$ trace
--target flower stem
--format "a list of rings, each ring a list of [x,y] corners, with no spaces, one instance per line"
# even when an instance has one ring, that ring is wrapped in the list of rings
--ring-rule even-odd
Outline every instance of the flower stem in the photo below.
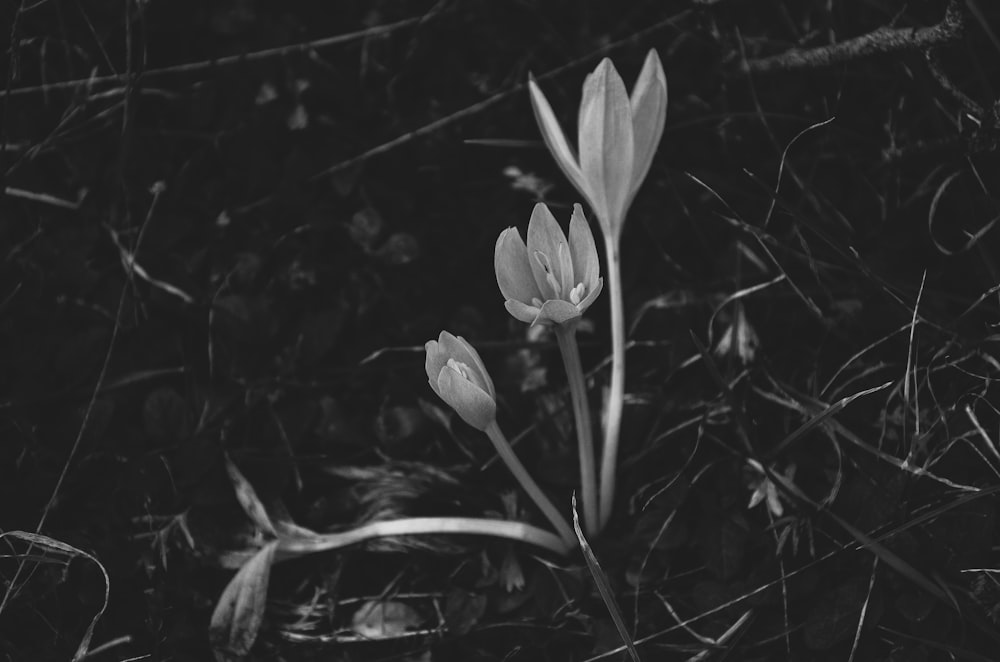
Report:
[[[566,370],[575,420],[578,444],[583,516],[585,526],[589,535],[596,535],[600,528],[594,447],[590,411],[588,404],[583,370],[574,325],[554,325],[556,336]]]
[[[576,537],[568,522],[537,484],[517,457],[514,451],[500,429],[497,423],[493,421],[484,430],[496,449],[501,458],[527,493],[554,527],[569,549],[576,545]]]
[[[618,237],[607,231],[604,235],[606,252],[612,335],[612,361],[610,389],[605,416],[604,439],[602,450],[600,484],[600,527],[605,526],[610,517],[614,502],[617,458],[624,397],[625,375],[625,324]]]

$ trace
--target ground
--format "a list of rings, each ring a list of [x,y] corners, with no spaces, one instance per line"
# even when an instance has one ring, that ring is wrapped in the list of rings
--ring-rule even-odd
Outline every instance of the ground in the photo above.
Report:
[[[42,2],[4,5],[6,83],[0,109],[0,341],[0,529],[3,541],[0,651],[5,659],[200,660],[248,646],[248,659],[621,660],[623,641],[608,609],[618,609],[641,657],[670,660],[991,660],[1000,638],[996,510],[1000,479],[1000,400],[997,395],[1000,264],[997,259],[1000,12],[985,0],[806,2],[491,2]],[[496,381],[501,422],[529,470],[568,514],[577,470],[564,372],[552,336],[510,318],[498,290],[491,255],[501,230],[526,227],[534,203],[543,199],[564,225],[578,196],[544,148],[525,86],[531,73],[572,135],[583,78],[607,55],[631,86],[649,49],[657,49],[670,85],[666,132],[621,237],[629,363],[618,497],[610,527],[590,542],[616,602],[609,608],[580,552],[562,558],[525,545],[466,536],[386,538],[253,568],[273,520],[326,532],[408,516],[510,517],[545,526],[482,435],[454,417],[428,386],[422,345],[445,329],[475,344]],[[608,302],[604,296],[589,311],[579,337],[594,410],[608,381]],[[219,626],[217,606],[240,567],[260,605]]]

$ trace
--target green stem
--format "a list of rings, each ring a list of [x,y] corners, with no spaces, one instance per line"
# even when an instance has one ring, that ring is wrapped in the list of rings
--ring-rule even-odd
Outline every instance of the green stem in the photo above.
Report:
[[[575,327],[572,322],[566,325],[555,325],[554,329],[567,374],[575,420],[578,443],[580,474],[584,522],[588,534],[595,535],[599,532],[600,528],[594,447],[590,411],[588,404],[583,370],[576,335]]]
[[[527,493],[554,527],[569,549],[576,545],[576,537],[568,522],[537,484],[517,457],[495,420],[484,431],[490,439],[501,458]]]
[[[612,361],[610,389],[605,416],[604,441],[602,449],[600,487],[600,527],[604,526],[610,518],[614,503],[617,457],[624,398],[625,374],[625,325],[618,238],[611,233],[605,233],[604,238],[605,242],[611,319],[612,343]]]

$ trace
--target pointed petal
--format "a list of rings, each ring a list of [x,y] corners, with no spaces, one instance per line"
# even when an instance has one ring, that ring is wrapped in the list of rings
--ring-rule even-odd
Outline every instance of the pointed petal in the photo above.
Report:
[[[667,84],[662,65],[655,49],[650,49],[630,99],[635,150],[629,205],[646,176],[662,136],[666,116],[668,96]]]
[[[530,264],[535,281],[543,295],[541,299],[563,298],[568,292],[556,291],[563,280],[562,270],[564,265],[560,260],[559,246],[566,243],[566,237],[555,218],[544,203],[537,203],[534,208],[529,223],[527,237],[527,251],[530,258]],[[548,257],[548,264],[554,278],[554,283],[548,280],[543,260],[537,259],[536,253],[541,253]],[[565,262],[570,263],[568,252]]]
[[[598,277],[593,287],[588,286],[588,292],[586,297],[578,304],[578,308],[581,314],[589,308],[600,294],[603,288],[603,278]]]
[[[605,232],[613,232],[616,237],[620,230],[624,208],[631,190],[634,151],[631,109],[623,80],[606,57],[585,80],[579,116],[579,131],[580,169],[595,198],[595,212]]]
[[[784,511],[776,487],[770,482],[767,483],[767,500],[768,508],[775,517],[781,517]]]
[[[539,308],[514,299],[507,299],[504,305],[508,312],[516,319],[529,324],[533,324],[537,321],[540,310]]]
[[[573,282],[574,274],[571,251],[565,235],[560,228],[560,234],[562,234],[562,240],[558,246],[556,260],[555,258],[557,279],[560,284],[560,298],[568,298],[571,290],[577,284]]]
[[[518,230],[514,228],[508,228],[500,234],[495,247],[495,269],[497,281],[501,292],[505,299],[514,299],[528,304],[535,298],[543,298],[535,281],[526,246]]]
[[[432,340],[425,343],[425,349],[426,353],[425,362],[425,368],[431,388],[440,396],[437,387],[438,377],[442,368],[446,365],[448,358],[439,340]],[[442,332],[442,336],[447,332]]]
[[[441,332],[441,344],[446,355],[445,362],[449,358],[453,359],[470,367],[474,372],[473,378],[478,386],[492,396],[495,396],[495,390],[491,379],[480,357],[474,348],[461,336],[455,336],[447,332]]]
[[[480,430],[484,430],[496,418],[496,404],[493,398],[479,387],[463,377],[456,371],[446,366],[441,372],[438,378],[437,385],[440,396],[468,424]]]
[[[595,239],[588,223],[579,204],[575,204],[569,231],[569,244],[573,267],[573,286],[579,283],[583,283],[589,292],[596,283],[599,277],[599,261]]]
[[[549,103],[532,76],[528,82],[530,98],[535,117],[546,145],[552,154],[560,168],[573,185],[589,202],[592,196],[587,189],[587,185],[576,156],[569,144]]]
[[[558,324],[562,324],[570,320],[580,317],[580,310],[573,304],[567,301],[559,300],[547,300],[542,306],[538,318],[538,323],[548,322]]]

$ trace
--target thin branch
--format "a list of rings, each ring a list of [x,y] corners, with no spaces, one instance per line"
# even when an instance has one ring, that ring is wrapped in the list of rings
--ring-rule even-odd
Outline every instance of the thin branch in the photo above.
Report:
[[[959,40],[963,35],[966,23],[966,11],[961,0],[950,0],[943,21],[929,27],[915,28],[898,28],[882,27],[872,32],[838,43],[810,49],[793,49],[777,55],[743,62],[740,66],[744,72],[763,74],[804,70],[830,66],[886,54],[914,51],[922,51]]]
[[[367,38],[384,35],[426,20],[428,16],[417,16],[392,23],[325,38],[247,53],[147,70],[142,75],[143,80],[162,75],[194,73],[237,64],[260,61],[276,57],[282,57],[296,53],[303,53],[322,48]],[[126,74],[114,74],[50,83],[37,86],[0,90],[0,97],[10,97],[90,86],[108,83],[126,83],[130,77]]]
[[[514,85],[487,98],[367,150],[355,156],[339,162],[310,175],[306,180],[311,183],[322,181],[330,176],[361,164],[367,161],[439,130],[447,126],[482,112],[495,105],[523,91],[527,86],[527,81]],[[603,56],[624,45],[636,42],[664,27],[676,24],[691,14],[692,10],[686,9],[661,21],[633,33],[622,39],[606,44],[583,56],[535,77],[536,82],[549,79],[592,61],[595,57]],[[271,193],[228,211],[231,216],[243,215],[260,208],[271,202],[275,194]]]
[[[945,72],[941,62],[939,49],[931,48],[925,53],[928,69],[931,75],[940,88],[950,96],[970,115],[981,122],[985,117],[985,111],[981,106],[957,88]]]

